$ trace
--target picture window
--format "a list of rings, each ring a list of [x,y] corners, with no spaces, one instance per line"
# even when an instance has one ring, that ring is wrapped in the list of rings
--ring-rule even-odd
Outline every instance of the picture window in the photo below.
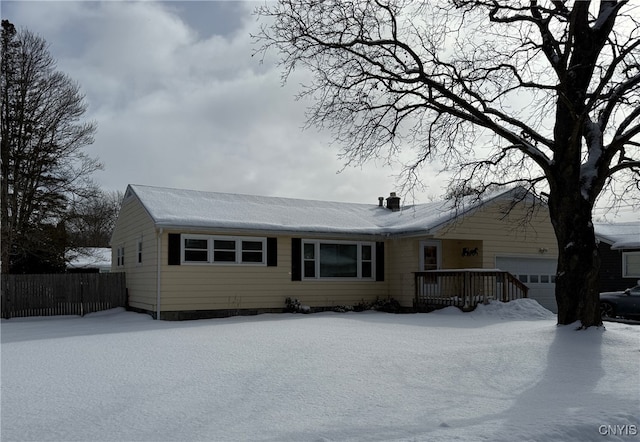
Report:
[[[314,241],[308,240],[303,242],[303,278],[308,279],[326,279],[337,278],[360,279],[373,279],[373,272],[375,267],[374,258],[374,249],[372,243],[356,242],[342,242]]]

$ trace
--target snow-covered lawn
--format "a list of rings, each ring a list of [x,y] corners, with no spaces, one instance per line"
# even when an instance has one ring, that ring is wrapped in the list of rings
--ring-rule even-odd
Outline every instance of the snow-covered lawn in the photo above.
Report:
[[[1,440],[114,441],[578,441],[637,440],[640,427],[640,326],[610,323],[605,328],[577,332],[571,327],[556,327],[554,316],[530,299],[505,304],[495,303],[465,314],[451,308],[436,313],[397,315],[377,312],[267,315],[182,322],[155,321],[145,315],[116,310],[85,316],[2,320],[1,411]]]

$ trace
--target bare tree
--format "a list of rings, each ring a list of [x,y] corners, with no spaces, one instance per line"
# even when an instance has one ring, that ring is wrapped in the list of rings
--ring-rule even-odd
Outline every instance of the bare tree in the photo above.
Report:
[[[108,247],[118,215],[123,196],[121,191],[108,192],[99,190],[95,195],[79,199],[72,203],[65,219],[65,225],[68,236],[68,247],[72,248],[85,247]]]
[[[2,273],[51,270],[48,262],[56,256],[63,260],[64,252],[63,240],[53,241],[49,231],[61,223],[68,200],[72,195],[81,195],[94,190],[90,175],[101,167],[99,163],[85,154],[81,149],[93,142],[95,124],[79,121],[86,111],[86,104],[77,84],[56,69],[56,64],[43,39],[27,30],[17,31],[9,21],[2,19],[2,59],[0,91],[1,97],[1,227],[2,231],[1,246]]]
[[[559,324],[569,324],[580,320],[583,328],[601,324],[598,290],[599,260],[592,221],[593,206],[606,189],[638,205],[640,185],[640,26],[629,0],[600,2],[596,5],[589,1],[461,0],[434,2],[349,0],[336,2],[309,0],[283,0],[256,9],[265,22],[256,38],[262,56],[272,49],[279,52],[284,82],[298,65],[311,71],[313,79],[298,96],[314,100],[308,111],[308,124],[327,128],[344,147],[341,154],[347,164],[358,164],[373,158],[391,159],[406,147],[417,155],[404,169],[405,185],[417,184],[422,164],[436,158],[453,174],[453,195],[479,195],[498,186],[519,185],[546,198],[559,247],[556,289]]]

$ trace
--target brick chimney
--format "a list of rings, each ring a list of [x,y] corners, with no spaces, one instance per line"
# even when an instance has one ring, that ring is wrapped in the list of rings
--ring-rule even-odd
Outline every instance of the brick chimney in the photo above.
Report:
[[[395,212],[400,210],[400,204],[401,198],[397,196],[395,192],[391,192],[389,198],[388,196],[386,200],[387,202],[386,207],[391,210]]]

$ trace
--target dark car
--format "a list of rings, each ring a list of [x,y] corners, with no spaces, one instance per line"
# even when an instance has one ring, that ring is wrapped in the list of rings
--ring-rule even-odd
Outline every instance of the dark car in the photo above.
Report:
[[[600,293],[600,297],[601,313],[603,318],[606,317],[612,318],[616,317],[633,318],[640,319],[640,285],[639,285],[624,291]]]

